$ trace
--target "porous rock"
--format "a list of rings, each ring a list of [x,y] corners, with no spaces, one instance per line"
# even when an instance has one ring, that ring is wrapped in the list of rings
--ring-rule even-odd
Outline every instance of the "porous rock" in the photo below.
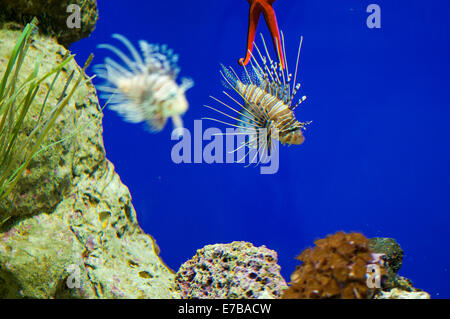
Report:
[[[279,298],[286,287],[286,283],[280,274],[280,267],[277,263],[277,253],[263,246],[255,247],[249,242],[233,242],[228,244],[222,244],[208,245],[197,251],[196,255],[181,266],[176,275],[176,284],[182,298],[217,299],[260,299]]]
[[[159,259],[157,247],[152,238],[141,230],[137,222],[129,191],[122,183],[113,166],[106,158],[102,137],[101,113],[95,91],[91,83],[80,86],[45,141],[44,145],[65,138],[62,142],[36,156],[29,168],[13,191],[14,196],[4,199],[0,204],[0,215],[9,219],[0,227],[0,298],[175,298],[179,295],[174,290],[174,273]],[[61,60],[66,50],[52,38],[39,33],[31,45],[21,75],[25,77],[39,54],[43,55],[41,70],[43,74]],[[2,74],[12,48],[20,35],[20,31],[1,29],[0,34],[0,74]],[[24,128],[31,126],[33,117],[39,109],[49,83],[44,83],[30,111],[30,118]],[[60,83],[64,83],[73,69],[76,78],[81,70],[73,60],[60,75]],[[57,87],[49,98],[49,105],[53,104],[63,88]]]

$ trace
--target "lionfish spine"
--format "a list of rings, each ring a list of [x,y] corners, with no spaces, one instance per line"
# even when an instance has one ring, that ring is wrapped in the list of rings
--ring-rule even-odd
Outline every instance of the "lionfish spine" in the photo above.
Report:
[[[301,36],[298,52],[294,79],[289,72],[284,45],[284,36],[281,31],[282,49],[286,63],[285,69],[270,57],[263,36],[261,35],[265,56],[254,42],[254,46],[259,58],[252,54],[249,67],[243,66],[243,76],[239,77],[233,68],[221,65],[221,75],[227,87],[233,90],[241,98],[241,103],[225,91],[225,95],[238,105],[237,109],[216,98],[212,98],[233,112],[229,114],[210,106],[205,106],[227,117],[235,120],[235,124],[229,123],[213,118],[206,119],[230,125],[238,130],[236,134],[249,134],[249,140],[243,144],[248,147],[270,151],[273,139],[279,140],[283,144],[301,144],[305,141],[302,132],[310,122],[299,122],[296,118],[293,110],[305,100],[305,96],[295,99],[300,87],[300,83],[296,83],[300,52],[303,38]]]
[[[112,37],[118,40],[128,49],[130,57],[115,46],[107,44],[99,44],[99,48],[107,49],[112,52],[120,59],[121,63],[107,57],[104,63],[95,67],[95,71],[99,77],[105,79],[106,83],[97,87],[102,93],[101,97],[107,99],[111,109],[119,113],[126,121],[134,123],[146,122],[151,131],[159,131],[163,129],[168,118],[172,118],[175,127],[183,127],[181,116],[188,108],[188,103],[185,97],[185,91],[194,85],[191,79],[181,78],[181,85],[175,81],[179,71],[177,64],[178,58],[166,45],[150,44],[144,40],[139,41],[142,56],[126,37],[114,33]]]

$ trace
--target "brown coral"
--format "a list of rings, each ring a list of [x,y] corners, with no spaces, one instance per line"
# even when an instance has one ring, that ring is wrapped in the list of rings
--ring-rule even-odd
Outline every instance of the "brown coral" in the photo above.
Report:
[[[369,289],[366,280],[367,265],[372,264],[374,259],[369,244],[368,239],[363,235],[359,233],[353,233],[347,234],[343,232],[339,232],[323,239],[315,240],[315,248],[309,248],[304,251],[296,258],[304,263],[300,264],[291,276],[291,286],[283,293],[283,298],[288,299],[297,298],[301,299],[306,298],[342,298],[346,299],[363,298],[369,298],[372,294],[374,289]]]

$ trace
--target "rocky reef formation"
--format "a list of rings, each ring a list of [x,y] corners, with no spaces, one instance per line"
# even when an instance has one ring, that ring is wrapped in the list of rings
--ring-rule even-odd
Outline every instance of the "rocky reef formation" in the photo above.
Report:
[[[24,26],[31,21],[36,16],[40,22],[40,32],[53,37],[61,44],[66,47],[72,43],[86,37],[95,29],[95,25],[98,18],[97,5],[96,0],[53,0],[41,1],[19,0],[0,0],[0,19],[2,25],[9,24]],[[79,7],[79,14],[80,22],[79,26],[72,26],[70,14],[76,13]]]
[[[411,281],[396,274],[401,267],[403,252],[399,244],[391,238],[375,238],[369,239],[359,233],[349,233],[340,232],[315,241],[315,247],[305,249],[297,258],[302,262],[293,273],[288,287],[280,275],[276,252],[263,247],[255,247],[249,242],[235,242],[228,244],[209,245],[197,251],[196,255],[181,266],[175,277],[176,289],[182,298],[200,299],[245,298],[253,299],[262,298],[309,299],[313,298],[358,299],[430,299],[430,294],[413,287]],[[377,279],[370,277],[372,267],[377,267]]]
[[[177,297],[174,287],[174,273],[158,258],[158,249],[151,237],[143,232],[137,222],[129,191],[121,182],[112,165],[106,158],[102,137],[101,112],[94,87],[87,81],[76,92],[43,144],[52,146],[35,156],[10,196],[0,201],[0,298],[170,298]],[[21,81],[31,72],[38,55],[42,55],[41,72],[46,73],[65,56],[66,50],[51,37],[44,34],[36,34],[28,52],[20,74]],[[9,55],[21,32],[7,28],[11,24],[4,24],[5,28],[0,30],[0,75],[4,72]],[[41,107],[52,79],[48,78],[36,95],[20,136],[25,138]],[[61,85],[74,69],[76,78],[80,73],[80,67],[73,61],[64,68],[46,103],[53,106],[62,90]]]
[[[380,255],[386,270],[382,276],[381,285],[381,292],[380,290],[374,298],[385,299],[429,299],[430,295],[417,288],[414,287],[412,281],[407,278],[400,276],[398,273],[402,266],[403,258],[403,251],[398,243],[392,238],[375,237],[369,240],[369,245],[374,252]]]
[[[268,298],[279,298],[287,286],[280,274],[280,267],[277,263],[277,253],[263,246],[255,247],[249,242],[233,242],[228,244],[209,245],[199,249],[194,257],[182,265],[176,274],[175,281],[182,298],[219,299],[226,298],[230,299],[243,298],[247,299]]]
[[[370,298],[381,299],[430,299],[429,294],[413,287],[411,281],[397,274],[402,264],[403,251],[400,246],[393,238],[376,238],[368,239],[360,233],[349,233],[340,232],[315,241],[315,247],[304,250],[297,258],[303,263],[298,266],[291,276],[290,286],[284,293],[282,297],[288,299],[296,298],[300,299],[313,298],[366,299]],[[376,273],[372,272],[376,268]]]

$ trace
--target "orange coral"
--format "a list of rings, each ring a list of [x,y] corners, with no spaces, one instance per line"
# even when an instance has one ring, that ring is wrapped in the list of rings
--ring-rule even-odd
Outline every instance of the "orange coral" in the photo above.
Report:
[[[372,294],[374,289],[369,289],[366,282],[366,277],[367,265],[372,264],[373,260],[372,251],[369,246],[369,241],[365,236],[359,233],[349,233],[339,232],[337,233],[315,241],[315,247],[306,249],[296,258],[304,263],[299,265],[291,276],[291,286],[283,293],[283,298],[287,299],[298,298],[342,298],[346,299],[363,298],[369,298]],[[383,275],[384,270],[380,271]]]

